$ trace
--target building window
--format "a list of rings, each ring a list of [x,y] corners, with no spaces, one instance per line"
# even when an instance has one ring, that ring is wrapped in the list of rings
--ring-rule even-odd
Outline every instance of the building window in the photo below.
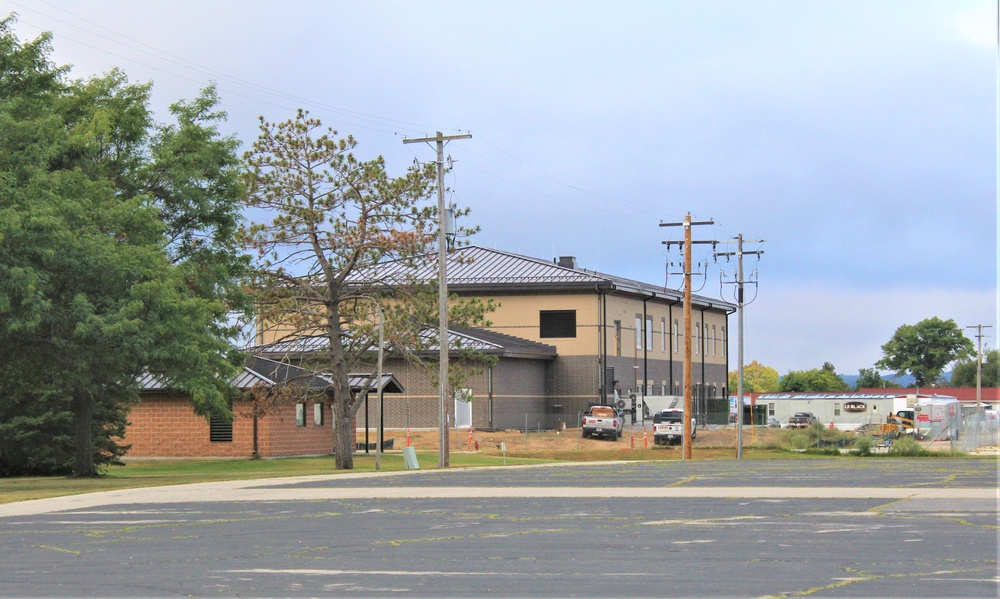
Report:
[[[666,321],[665,317],[661,317],[661,352],[666,352],[667,350],[666,346],[667,340]]]
[[[835,416],[839,416],[841,414],[840,409],[840,403],[834,403],[834,414]]]
[[[652,316],[647,316],[646,321],[646,328],[645,332],[646,342],[646,350],[652,350],[653,344],[653,320]]]
[[[712,325],[711,333],[712,355],[717,356],[718,340],[716,333],[716,325]]]
[[[620,320],[615,320],[614,323],[615,331],[614,329],[615,341],[615,356],[620,357],[621,355],[621,338],[622,328]]]
[[[725,327],[721,327],[721,336],[723,341],[722,346],[722,356],[726,356],[727,348],[727,344],[726,331]]]
[[[556,310],[548,311],[544,310],[540,312],[540,338],[574,338],[577,336],[576,331],[576,310]]]
[[[224,419],[215,415],[210,415],[210,442],[233,442],[233,421],[230,419]]]
[[[635,344],[636,349],[642,349],[642,320],[640,315],[636,315],[635,322]]]
[[[661,384],[661,395],[667,395],[667,386],[665,382]]]
[[[324,405],[321,403],[314,403],[313,407],[314,424],[317,426],[323,426],[324,422]]]
[[[696,355],[701,355],[701,324],[696,322],[695,327],[695,351]]]
[[[678,320],[674,318],[673,325],[673,352],[678,354],[679,348],[679,327]]]
[[[769,417],[773,417],[775,414],[775,403],[768,403],[768,413]]]
[[[295,407],[296,421],[296,426],[304,427],[306,425],[305,416],[305,403],[297,403]]]
[[[651,384],[647,384],[645,390],[646,388],[646,390],[645,394],[649,396],[653,395],[653,385]]]

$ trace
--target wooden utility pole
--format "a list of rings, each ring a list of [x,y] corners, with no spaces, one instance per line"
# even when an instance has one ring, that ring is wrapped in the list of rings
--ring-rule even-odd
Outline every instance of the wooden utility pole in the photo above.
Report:
[[[713,241],[692,241],[691,227],[695,225],[712,225],[715,221],[692,222],[689,212],[681,223],[660,223],[659,226],[684,226],[684,238],[682,242],[667,241],[661,242],[669,248],[675,244],[682,246],[684,254],[684,288],[683,309],[685,344],[683,374],[684,413],[683,422],[683,459],[689,461],[692,457],[692,435],[691,420],[693,412],[692,383],[692,326],[691,322],[692,304],[691,279],[692,271],[692,245],[696,243],[717,243]]]
[[[440,362],[439,375],[439,468],[450,466],[447,399],[449,356],[448,327],[448,300],[446,266],[447,234],[445,222],[444,181],[444,146],[447,141],[471,138],[471,134],[444,136],[439,130],[434,137],[404,139],[403,143],[436,142],[437,171],[438,225],[439,326],[439,358]]]
[[[982,329],[987,328],[992,328],[992,325],[978,325],[968,326],[965,328],[973,329],[977,329],[977,362],[976,411],[978,416],[982,416],[981,388],[982,386],[982,363],[983,359],[982,350],[982,338],[983,336]]]

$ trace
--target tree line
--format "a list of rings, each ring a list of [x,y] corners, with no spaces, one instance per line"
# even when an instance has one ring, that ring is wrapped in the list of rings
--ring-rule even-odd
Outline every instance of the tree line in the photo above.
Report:
[[[744,381],[743,388],[745,392],[843,392],[869,388],[901,388],[899,384],[882,377],[882,371],[893,372],[896,376],[911,375],[917,388],[925,387],[944,382],[942,376],[949,365],[954,365],[949,385],[957,387],[976,387],[978,357],[972,343],[954,321],[932,317],[911,325],[905,324],[897,328],[891,339],[881,346],[883,356],[872,367],[860,369],[856,384],[851,386],[837,373],[834,365],[828,362],[816,369],[789,372],[782,376],[773,368],[754,361],[744,367]],[[981,371],[981,383],[983,387],[997,387],[999,351],[984,351],[986,365]],[[738,371],[729,373],[729,386],[734,393],[737,388]]]

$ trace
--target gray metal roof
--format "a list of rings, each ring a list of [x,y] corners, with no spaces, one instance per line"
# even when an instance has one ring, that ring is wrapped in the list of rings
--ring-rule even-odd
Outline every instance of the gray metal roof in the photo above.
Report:
[[[515,292],[531,290],[551,291],[564,290],[601,290],[605,292],[649,296],[669,301],[681,301],[684,294],[674,289],[576,267],[563,266],[550,261],[477,246],[470,246],[458,249],[448,254],[447,265],[449,290],[460,294],[464,292]],[[431,281],[437,278],[437,254],[425,256],[412,265],[396,262],[378,266],[379,280],[404,280]],[[734,304],[701,296],[694,296],[693,301],[695,305],[731,310],[737,308]]]
[[[453,351],[469,350],[508,357],[539,358],[554,358],[556,354],[556,347],[511,336],[480,329],[451,329],[448,333],[449,348]],[[328,346],[328,338],[324,335],[319,335],[285,340],[271,344],[253,347],[248,350],[257,355],[268,356],[305,355],[325,350]],[[425,352],[439,352],[437,340],[437,330],[427,329],[420,333]]]
[[[294,365],[269,359],[258,355],[253,355],[248,357],[246,366],[230,382],[231,387],[242,390],[250,389],[259,384],[270,386],[278,384],[296,383],[310,389],[325,389],[331,385],[331,381],[328,377]],[[138,381],[141,390],[146,392],[161,391],[174,391],[178,387],[169,381],[147,373],[141,376]],[[354,373],[348,375],[352,391],[357,391],[367,386],[377,389],[372,383],[375,378],[372,374]],[[403,393],[403,385],[390,373],[383,373],[381,384],[385,393]]]

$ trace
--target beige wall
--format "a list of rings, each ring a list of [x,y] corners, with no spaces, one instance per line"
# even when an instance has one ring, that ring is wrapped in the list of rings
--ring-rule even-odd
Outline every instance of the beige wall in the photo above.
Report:
[[[541,295],[499,296],[494,297],[500,307],[487,317],[492,323],[489,330],[555,346],[560,356],[593,355],[599,351],[598,335],[599,331],[599,305],[597,293],[572,295]],[[541,338],[539,334],[539,313],[544,310],[576,310],[577,334],[576,338]]]

